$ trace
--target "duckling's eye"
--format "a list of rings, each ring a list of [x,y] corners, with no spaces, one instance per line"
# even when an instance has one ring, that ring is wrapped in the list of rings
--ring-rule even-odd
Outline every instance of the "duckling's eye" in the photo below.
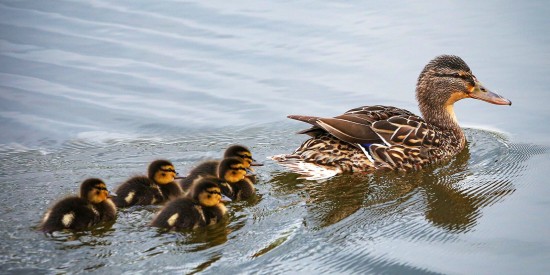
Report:
[[[95,187],[93,188],[97,189],[101,191],[102,190],[106,191],[109,190],[105,187]]]
[[[242,154],[238,155],[238,156],[244,159],[251,159],[251,156],[246,155]]]
[[[167,172],[172,172],[177,174],[176,170],[172,169],[162,169],[161,167],[160,171]],[[164,173],[163,175],[165,175]]]

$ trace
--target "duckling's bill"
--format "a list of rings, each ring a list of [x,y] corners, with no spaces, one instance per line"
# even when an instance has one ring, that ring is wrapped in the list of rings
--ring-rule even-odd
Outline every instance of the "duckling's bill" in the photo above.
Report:
[[[232,200],[232,199],[228,197],[224,194],[222,192],[221,199],[220,201],[223,202],[231,202]]]

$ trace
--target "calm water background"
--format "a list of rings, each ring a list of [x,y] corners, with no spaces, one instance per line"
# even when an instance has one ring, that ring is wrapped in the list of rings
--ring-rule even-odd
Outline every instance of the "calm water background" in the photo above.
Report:
[[[0,1],[0,161],[0,273],[94,273],[180,273],[184,272],[249,273],[297,272],[318,273],[544,273],[550,269],[550,189],[547,176],[550,163],[549,119],[550,5],[545,1],[435,1],[390,3],[383,1],[328,3],[310,1],[265,3],[250,1]],[[120,211],[116,222],[76,234],[60,233],[48,237],[34,230],[45,210],[57,199],[76,192],[81,181],[91,176],[103,178],[112,190],[131,175],[144,173],[149,162],[157,158],[169,158],[183,174],[199,161],[220,156],[224,148],[233,143],[249,145],[258,159],[295,149],[306,138],[293,134],[306,126],[284,118],[289,114],[333,116],[353,107],[376,104],[396,105],[418,113],[413,90],[421,68],[439,53],[461,55],[484,85],[513,101],[511,108],[470,100],[461,101],[454,108],[469,140],[468,148],[453,160],[417,173],[355,176],[346,174],[322,183],[303,181],[267,160],[259,172],[258,199],[230,204],[227,222],[197,231],[161,234],[147,225],[159,207],[136,207]]]

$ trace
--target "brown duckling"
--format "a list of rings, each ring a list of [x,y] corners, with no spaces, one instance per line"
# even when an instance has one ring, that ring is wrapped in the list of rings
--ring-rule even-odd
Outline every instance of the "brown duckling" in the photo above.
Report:
[[[104,221],[110,221],[115,219],[116,215],[116,208],[113,202],[111,201],[110,196],[105,184],[102,180],[95,178],[91,178],[84,181],[80,187],[80,196],[72,196],[61,200],[46,212],[42,221],[39,227],[44,232],[48,233],[65,229],[74,230],[83,230]]]
[[[223,219],[227,211],[222,202],[222,196],[219,179],[212,177],[206,177],[195,181],[190,188],[190,193],[186,196],[177,198],[168,202],[160,211],[152,221],[151,226],[173,230],[192,229],[205,226],[216,223]]]
[[[134,205],[141,205],[160,204],[172,198],[175,198],[183,194],[180,187],[174,180],[177,174],[173,164],[169,161],[165,160],[155,160],[148,166],[148,177],[144,176],[136,176],[131,178],[119,186],[116,191],[117,196],[115,200],[116,207],[126,207]]]
[[[245,200],[250,198],[255,195],[255,188],[253,182],[247,175],[246,164],[243,164],[242,159],[235,157],[230,157],[222,160],[218,166],[218,174],[221,180],[227,183],[231,188],[231,193],[224,193],[233,200]]]
[[[184,191],[188,189],[191,184],[200,176],[211,176],[218,177],[217,171],[221,160],[209,160],[201,163],[190,171],[187,177],[182,178],[179,182],[180,186]],[[243,163],[245,169],[247,169],[253,172],[255,170],[250,166],[259,166],[264,165],[256,162],[253,158],[251,151],[246,147],[242,145],[232,145],[225,150],[224,154],[224,158],[232,157],[236,157],[241,158],[241,162]],[[254,175],[248,173],[247,177],[255,184],[256,179]]]

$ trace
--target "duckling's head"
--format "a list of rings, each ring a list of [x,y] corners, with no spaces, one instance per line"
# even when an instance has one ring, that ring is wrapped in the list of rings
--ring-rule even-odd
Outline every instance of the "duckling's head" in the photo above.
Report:
[[[418,79],[416,91],[416,97],[419,103],[419,107],[426,121],[444,128],[448,128],[446,124],[451,123],[456,123],[456,119],[453,109],[453,104],[457,101],[466,98],[473,98],[499,105],[511,105],[511,101],[508,100],[499,95],[488,90],[477,80],[468,66],[460,57],[451,55],[442,55],[433,59],[425,66]],[[439,117],[443,115],[447,117]]]
[[[244,179],[247,173],[246,169],[246,165],[242,158],[234,157],[230,157],[228,158],[224,158],[220,163],[218,167],[218,173],[219,177],[229,183],[234,183]]]
[[[204,178],[197,182],[192,190],[193,193],[191,194],[192,198],[196,201],[202,206],[206,207],[210,207],[214,206],[218,204],[222,201],[222,193],[218,184],[215,178]]]
[[[107,188],[105,183],[101,180],[96,178],[91,178],[86,180],[81,184],[80,189],[80,197],[85,199],[92,203],[97,204],[102,202],[109,198],[109,192]]]
[[[149,165],[148,172],[148,177],[154,181],[159,184],[167,184],[174,181],[175,177],[176,177],[177,173],[173,165],[170,161],[164,160],[155,160]]]
[[[254,170],[249,166],[260,166],[261,164],[255,162],[255,160],[253,159],[251,151],[246,147],[241,145],[233,145],[229,147],[228,147],[225,152],[224,154],[224,158],[234,157],[238,157],[243,159],[243,165],[244,163],[246,169]]]

